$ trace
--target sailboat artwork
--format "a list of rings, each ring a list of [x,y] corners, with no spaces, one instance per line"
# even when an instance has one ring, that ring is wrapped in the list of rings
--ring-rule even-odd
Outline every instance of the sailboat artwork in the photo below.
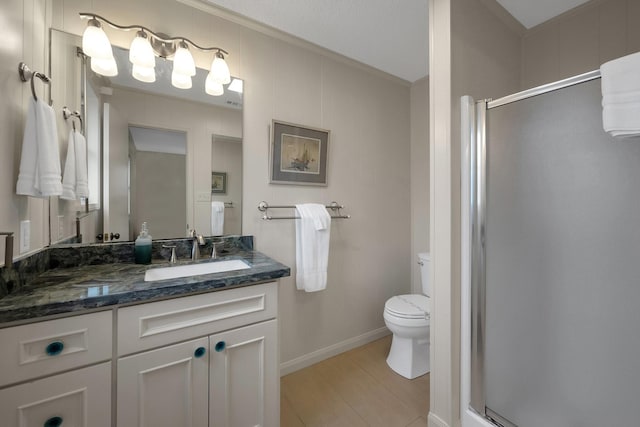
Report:
[[[318,139],[310,138],[287,134],[282,134],[281,167],[281,171],[309,174],[320,174],[319,162],[321,146],[321,141]]]
[[[272,120],[272,142],[270,148],[270,184],[287,184],[327,186],[327,163],[330,132],[331,131]]]

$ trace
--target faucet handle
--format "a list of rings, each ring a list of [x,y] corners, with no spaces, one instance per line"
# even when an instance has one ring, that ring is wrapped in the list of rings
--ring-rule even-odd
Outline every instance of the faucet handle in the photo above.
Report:
[[[212,241],[212,247],[211,258],[213,259],[217,259],[218,257],[218,252],[217,245],[221,244],[221,242],[218,242]]]
[[[177,262],[176,250],[176,246],[174,245],[162,245],[163,248],[171,249],[170,263],[173,264]]]

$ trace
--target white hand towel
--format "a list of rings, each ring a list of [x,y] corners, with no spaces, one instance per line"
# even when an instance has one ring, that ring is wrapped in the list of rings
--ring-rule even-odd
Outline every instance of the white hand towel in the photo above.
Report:
[[[62,182],[63,188],[63,193],[61,198],[69,200],[74,200],[81,197],[88,197],[89,194],[88,187],[86,149],[86,142],[83,136],[79,132],[72,130],[69,135],[67,154]]]
[[[79,131],[74,131],[74,141],[76,161],[76,195],[78,198],[83,197],[88,198],[89,196],[87,154],[87,145],[85,137]]]
[[[41,100],[36,101],[31,98],[29,106],[22,148],[20,168],[16,190],[17,194],[39,197],[57,196],[62,194],[62,188],[59,147],[57,137],[57,131],[54,111],[51,107]]]
[[[72,129],[69,134],[66,159],[65,164],[62,183],[63,187],[63,193],[61,197],[62,199],[71,200],[76,200],[76,169],[77,171],[74,137],[74,132]]]
[[[640,136],[640,52],[604,63],[600,68],[601,74],[603,116],[603,126],[605,131],[616,137],[631,137]]]
[[[211,235],[216,236],[223,235],[224,225],[224,213],[225,209],[224,202],[216,201],[211,201]]]
[[[300,218],[296,220],[296,286],[298,290],[303,290],[307,292],[313,292],[325,289],[327,284],[327,272],[330,236],[331,217],[324,206],[319,204],[298,204],[296,209]]]

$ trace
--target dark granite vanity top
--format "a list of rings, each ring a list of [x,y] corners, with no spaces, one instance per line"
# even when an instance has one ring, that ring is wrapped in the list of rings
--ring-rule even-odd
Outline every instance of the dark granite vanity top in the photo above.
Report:
[[[252,243],[231,240],[225,243],[219,260],[212,260],[205,256],[197,261],[184,260],[184,253],[189,242],[185,240],[182,250],[178,248],[180,262],[171,265],[164,258],[156,259],[164,242],[154,242],[154,262],[150,265],[134,264],[132,258],[132,245],[128,243],[116,244],[107,249],[105,245],[75,246],[64,248],[51,248],[63,252],[48,254],[49,259],[42,262],[55,267],[30,276],[17,290],[0,297],[0,327],[9,322],[30,321],[44,316],[75,313],[114,305],[140,303],[197,293],[214,291],[260,283],[290,275],[290,268],[252,249]],[[199,262],[206,263],[240,258],[252,268],[233,271],[149,282],[144,281],[145,271],[150,268],[174,266]],[[76,266],[59,265],[71,263],[71,258]],[[97,251],[100,255],[92,254],[92,250]],[[104,251],[111,251],[107,256]]]

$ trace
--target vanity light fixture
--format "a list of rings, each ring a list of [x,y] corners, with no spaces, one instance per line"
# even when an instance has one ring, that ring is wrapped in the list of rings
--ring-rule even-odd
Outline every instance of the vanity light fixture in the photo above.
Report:
[[[173,67],[171,79],[173,87],[189,90],[192,86],[192,77],[196,75],[196,68],[194,59],[189,49],[194,48],[207,52],[214,52],[214,58],[205,82],[205,92],[213,96],[218,96],[224,93],[223,85],[231,82],[229,69],[223,57],[229,53],[219,47],[203,47],[184,37],[170,37],[155,32],[141,25],[122,26],[114,23],[103,17],[92,13],[80,13],[81,18],[89,19],[87,26],[83,34],[83,52],[91,58],[91,69],[96,73],[107,76],[115,76],[118,72],[111,45],[106,34],[102,28],[103,22],[116,29],[126,31],[137,30],[136,36],[130,46],[129,59],[132,64],[132,76],[136,79],[143,82],[154,82],[156,78],[155,67],[155,56],[173,59]]]

